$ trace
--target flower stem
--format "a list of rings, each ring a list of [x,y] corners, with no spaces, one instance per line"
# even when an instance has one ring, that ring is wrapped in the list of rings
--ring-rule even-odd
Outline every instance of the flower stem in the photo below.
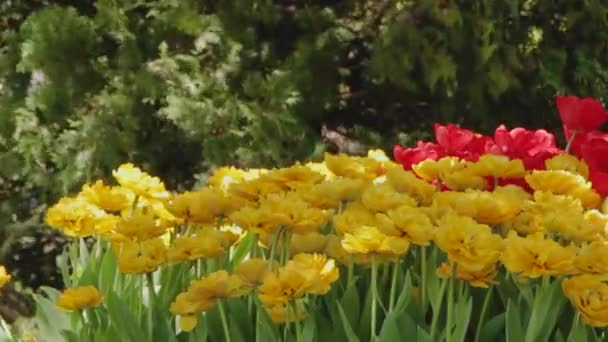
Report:
[[[275,255],[277,247],[277,245],[283,232],[284,227],[282,227],[274,234],[277,234],[273,237],[273,241],[271,247],[269,259],[269,265],[272,265],[272,263],[274,260]]]
[[[447,311],[446,334],[446,342],[450,342],[452,339],[451,332],[452,328],[453,314],[454,288],[453,277],[451,274],[448,280],[448,288]]]
[[[378,266],[374,257],[372,255],[371,285],[370,291],[372,291],[371,302],[371,331],[372,341],[376,335],[376,326],[377,304],[376,306],[377,298],[377,289],[376,291],[377,284],[377,278]]]
[[[154,312],[155,308],[156,296],[155,292],[154,285],[153,273],[149,272],[146,275],[146,281],[148,289],[149,304],[147,312],[149,328],[150,333],[149,337],[152,338],[154,337]]]
[[[350,255],[349,256],[347,274],[347,286],[351,286],[349,285],[351,284],[353,279],[354,265],[354,259],[353,261],[354,256],[352,254]]]
[[[484,300],[480,314],[479,320],[477,324],[477,327],[474,342],[479,342],[480,340],[481,331],[486,317],[487,310],[489,305],[493,290],[493,287],[490,287],[487,291]]]
[[[567,144],[564,151],[566,152],[564,153],[569,153],[572,144],[577,133],[577,131],[576,130],[572,131],[571,137],[568,140]]]
[[[426,248],[425,246],[421,246],[421,282],[420,286],[421,290],[421,302],[420,300],[422,311],[422,317],[424,317],[426,313],[427,306],[426,301],[426,283],[427,273],[426,256],[427,258],[426,252]]]
[[[300,329],[300,323],[298,319],[297,306],[296,302],[294,301],[295,302],[291,302],[292,308],[293,306],[294,316],[294,320],[296,332],[296,341],[298,342],[301,340]]]
[[[225,339],[226,342],[231,342],[231,337],[229,332],[228,323],[225,312],[223,300],[221,298],[218,302],[218,303],[220,314],[222,325],[224,331]]]
[[[431,327],[431,337],[435,337],[438,320],[441,312],[442,302],[443,304],[443,298],[445,291],[446,285],[448,282],[447,280],[443,280],[440,289],[438,297],[439,299],[439,303],[438,303],[436,308],[433,308],[433,315]]]
[[[397,262],[394,264],[394,268],[391,281],[391,285],[389,301],[389,313],[393,311],[395,303],[396,290],[397,284],[397,275],[399,267],[398,268],[399,264]]]

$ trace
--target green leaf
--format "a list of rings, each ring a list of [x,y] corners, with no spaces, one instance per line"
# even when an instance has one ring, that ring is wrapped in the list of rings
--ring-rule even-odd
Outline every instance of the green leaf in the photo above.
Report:
[[[360,300],[357,288],[355,282],[348,285],[346,290],[340,302],[343,308],[351,326],[358,324],[360,316]]]
[[[256,241],[255,237],[255,233],[249,232],[239,243],[232,254],[230,263],[233,269],[237,265],[241,263],[244,258],[251,250],[255,241]]]
[[[568,342],[587,341],[588,341],[587,330],[587,326],[581,322],[581,321],[577,314],[574,318],[572,327],[568,336],[567,339]]]
[[[525,341],[530,342],[541,342],[548,341],[554,328],[558,318],[562,311],[566,302],[565,298],[562,294],[560,279],[556,279],[547,286],[542,286],[537,292],[531,312],[525,337]]]
[[[107,293],[113,289],[114,283],[117,273],[118,266],[116,258],[112,250],[106,249],[102,257],[102,260],[100,266],[98,283],[100,291],[103,293]]]
[[[314,316],[309,316],[303,323],[302,331],[301,342],[314,342],[316,337],[316,325]]]
[[[395,311],[400,312],[404,311],[408,306],[411,300],[412,296],[412,285],[411,274],[409,270],[406,273],[404,282],[399,294],[395,307]]]
[[[501,313],[491,318],[491,319],[486,322],[481,331],[480,341],[494,341],[499,340],[500,333],[504,332],[505,322],[506,313]]]
[[[507,304],[505,332],[507,342],[520,342],[524,341],[524,334],[522,326],[521,316],[519,310],[519,305],[515,304],[515,301],[509,300]]]
[[[433,342],[433,338],[431,336],[423,327],[419,326],[418,325],[417,334],[417,341],[420,342]]]
[[[393,314],[389,314],[382,325],[378,338],[378,341],[399,341],[404,340],[400,335],[400,329],[406,329],[409,327],[399,327],[396,316],[393,311]],[[415,325],[413,331],[415,331]]]
[[[227,301],[227,308],[228,306],[227,314],[230,325],[231,334],[238,335],[238,338],[248,341],[255,339],[254,325],[253,327],[252,316],[249,312],[245,299],[240,300],[231,300]]]
[[[469,296],[465,299],[457,302],[455,307],[455,311],[454,315],[457,319],[455,323],[455,328],[452,334],[452,340],[457,341],[465,341],[466,334],[469,327],[469,323],[471,315],[472,307],[472,297]]]
[[[146,341],[147,338],[139,323],[133,315],[128,309],[124,301],[117,297],[115,293],[111,292],[106,294],[106,303],[110,316],[110,324],[115,326],[118,332],[123,338],[127,338],[132,341]]]
[[[352,328],[344,311],[341,304],[337,302],[337,306],[342,322],[342,323],[348,342],[357,342],[361,341],[359,339]]]

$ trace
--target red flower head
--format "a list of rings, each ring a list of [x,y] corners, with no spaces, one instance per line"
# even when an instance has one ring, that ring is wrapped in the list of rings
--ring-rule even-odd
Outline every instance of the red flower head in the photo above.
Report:
[[[405,169],[410,170],[413,165],[428,159],[436,160],[446,156],[445,150],[440,146],[434,143],[418,141],[416,147],[410,148],[405,148],[399,145],[394,145],[393,150],[393,154],[396,161],[401,164]]]
[[[502,124],[495,130],[494,137],[495,147],[487,152],[502,154],[514,159],[521,159],[527,169],[544,169],[544,163],[546,159],[550,158],[561,151],[557,148],[554,135],[544,130],[531,131],[524,128],[519,127],[509,130]]]
[[[581,138],[577,138],[578,134],[573,141],[571,146],[573,151],[575,150],[579,152],[581,158],[589,165],[589,175],[594,189],[603,196],[608,196],[608,134],[597,131],[587,132],[588,133],[581,134]]]
[[[594,189],[603,197],[608,197],[608,172],[604,172],[595,170],[590,170],[590,174],[589,176],[592,183]]]
[[[469,130],[460,128],[453,124],[443,125],[437,123],[434,125],[436,141],[439,145],[445,149],[448,156],[456,156],[468,160],[474,161],[478,159],[480,155],[486,151],[492,143],[491,138],[481,135]]]
[[[591,135],[587,135],[585,141],[581,144],[580,149],[582,157],[588,165],[591,170],[606,172],[608,172],[608,134],[599,134],[598,133]]]
[[[564,126],[569,130],[583,131],[583,132],[595,130],[608,120],[608,114],[605,110],[603,104],[599,101],[592,98],[581,98],[574,96],[557,96],[556,99],[557,108]]]
[[[583,146],[587,145],[590,141],[595,140],[602,140],[605,133],[597,130],[586,132],[579,132],[572,136],[573,132],[564,126],[565,135],[570,144],[569,149],[569,153],[570,153],[584,159],[582,150]]]

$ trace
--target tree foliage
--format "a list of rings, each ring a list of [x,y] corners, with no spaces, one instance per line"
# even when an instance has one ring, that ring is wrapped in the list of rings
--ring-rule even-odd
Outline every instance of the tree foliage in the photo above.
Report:
[[[324,150],[320,134],[322,126],[341,127],[366,144],[387,147],[396,142],[408,143],[434,121],[453,121],[484,131],[500,122],[532,126],[555,125],[552,98],[557,92],[603,97],[607,87],[608,6],[599,0],[463,0],[320,0],[316,1],[272,0],[86,0],[7,0],[0,4],[0,193],[0,226],[15,231],[22,227],[37,227],[43,206],[90,179],[109,176],[113,167],[130,160],[168,181],[171,188],[188,187],[216,165],[260,166],[281,165],[317,155]],[[7,243],[8,229],[0,229],[0,241]]]

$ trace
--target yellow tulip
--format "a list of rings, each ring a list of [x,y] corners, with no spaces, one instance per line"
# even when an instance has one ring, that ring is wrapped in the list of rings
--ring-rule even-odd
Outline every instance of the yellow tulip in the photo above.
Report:
[[[592,326],[602,328],[608,326],[608,284],[606,284],[607,276],[602,275],[582,274],[584,275],[575,276],[565,280],[562,283],[562,288],[565,295],[576,307],[581,314],[582,320]]]
[[[60,308],[67,311],[73,311],[93,307],[99,305],[103,299],[101,294],[95,286],[81,286],[83,287],[67,288],[57,299],[56,305]]]
[[[542,233],[537,233],[529,235],[525,237],[519,237],[514,231],[510,231],[508,236],[505,241],[505,249],[501,257],[501,261],[508,271],[532,278],[549,275],[566,275],[570,274],[575,270],[573,265],[576,254],[576,249],[572,246],[565,247],[553,240],[546,239]]]
[[[497,262],[503,247],[503,243],[502,239],[499,235],[493,234],[491,228],[486,225],[478,223],[471,218],[454,214],[448,214],[439,220],[437,229],[435,233],[435,242],[440,249],[447,253],[449,259],[457,263],[468,270],[475,271],[479,271],[485,268],[489,265]]]
[[[148,198],[162,199],[167,198],[169,194],[166,190],[163,182],[159,178],[151,176],[130,163],[120,165],[113,173],[114,177],[120,185],[134,192],[136,195]]]

